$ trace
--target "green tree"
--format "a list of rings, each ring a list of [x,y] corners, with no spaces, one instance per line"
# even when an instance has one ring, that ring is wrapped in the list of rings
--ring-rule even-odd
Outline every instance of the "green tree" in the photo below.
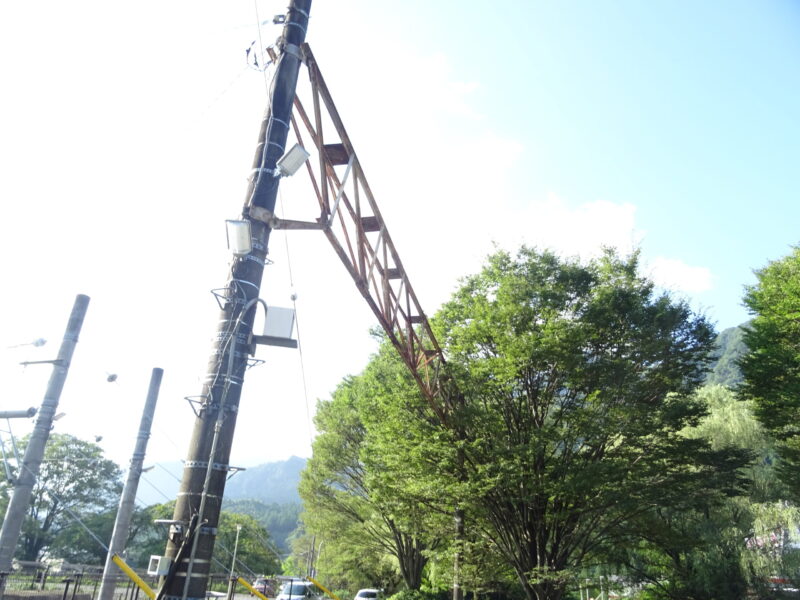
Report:
[[[690,395],[702,380],[715,333],[704,317],[693,314],[685,303],[655,293],[653,284],[637,274],[637,256],[623,259],[611,252],[585,264],[523,247],[515,257],[502,251],[494,255],[480,274],[468,278],[437,316],[435,323],[465,400],[456,425],[459,435],[446,441],[451,446],[462,446],[474,523],[514,569],[529,599],[558,600],[585,560],[618,543],[628,543],[626,525],[653,505],[679,508],[695,501],[709,485],[734,493],[742,483],[737,471],[744,458],[725,450],[713,451],[705,440],[688,438],[679,432],[701,419],[706,408]]]
[[[763,534],[753,533],[764,528],[756,522],[767,519],[771,524],[771,531],[780,526],[780,520],[767,518],[776,514],[776,500],[780,497],[781,487],[772,473],[770,458],[772,451],[770,440],[752,414],[749,403],[741,402],[731,390],[721,385],[702,387],[696,398],[707,407],[708,413],[696,426],[687,428],[682,434],[690,438],[707,440],[713,450],[751,456],[740,472],[750,481],[746,495],[730,494],[710,483],[703,495],[695,495],[693,503],[686,503],[678,509],[668,506],[658,506],[640,516],[636,521],[638,528],[636,538],[614,549],[608,560],[625,567],[628,576],[649,586],[650,598],[707,600],[722,598],[733,600],[747,598],[770,574],[783,572],[780,558],[767,564],[764,554],[744,540],[763,539]],[[782,511],[784,516],[792,523],[791,511]]]
[[[285,554],[288,549],[288,538],[299,525],[302,508],[302,503],[265,503],[259,500],[247,499],[227,499],[223,500],[223,510],[235,513],[250,515],[269,531],[270,537],[274,542],[278,551]]]
[[[314,443],[314,453],[301,477],[300,492],[307,510],[304,520],[307,528],[331,545],[326,552],[338,554],[338,576],[343,585],[350,585],[342,580],[345,572],[360,571],[360,578],[367,578],[366,585],[392,586],[391,578],[387,572],[385,554],[393,557],[408,589],[418,589],[422,582],[422,573],[427,561],[426,551],[430,543],[421,529],[421,518],[411,518],[408,511],[397,511],[393,505],[375,493],[370,484],[370,463],[365,453],[369,432],[364,416],[374,408],[375,395],[369,391],[369,377],[361,376],[347,379],[338,387],[331,401],[319,404],[315,421],[319,434]],[[330,559],[326,564],[333,567]]]
[[[157,555],[163,555],[166,547],[167,531],[166,526],[157,524],[155,520],[171,520],[174,512],[174,501],[158,504],[135,510],[132,520],[131,529],[124,553],[126,562],[134,568],[147,568],[150,556]]]
[[[234,572],[248,578],[262,574],[276,574],[280,572],[280,558],[275,552],[267,530],[252,516],[223,510],[220,516],[213,557],[214,566],[212,572],[229,572],[233,558],[233,551],[236,546],[237,528],[241,527]],[[126,550],[127,562],[132,566],[141,568],[146,567],[150,556],[164,554],[168,530],[163,524],[157,524],[156,520],[171,520],[174,510],[174,501],[166,503],[153,505],[136,512]]]
[[[236,543],[237,529],[240,529],[235,572],[247,577],[252,576],[277,574],[281,572],[281,562],[280,557],[274,550],[267,530],[252,516],[224,511],[221,514],[215,545],[214,560],[218,568],[225,570],[229,568],[233,558],[233,553]]]
[[[103,457],[103,450],[97,445],[66,434],[51,434],[47,444],[37,480],[33,488],[28,515],[23,525],[15,557],[21,560],[35,561],[69,528],[73,527],[77,519],[91,520],[94,525],[100,527],[102,519],[95,520],[95,516],[112,510],[118,501],[121,488],[120,469],[114,462]],[[96,541],[84,539],[80,555],[88,558],[98,556],[96,548],[101,548]],[[23,438],[21,445],[26,445],[28,438]],[[108,518],[103,523],[108,526]],[[57,544],[52,551],[58,550]]]
[[[462,589],[475,593],[500,592],[508,597],[509,567],[502,560],[493,544],[489,544],[471,527],[459,536],[455,536],[454,507],[468,507],[471,488],[465,484],[463,474],[458,468],[457,433],[451,428],[442,426],[390,342],[385,339],[358,380],[362,402],[367,408],[361,410],[361,419],[368,433],[361,452],[371,496],[408,531],[414,531],[427,542],[421,553],[424,560],[421,589],[430,592],[443,592],[453,586],[456,552],[459,565],[457,576]],[[446,402],[444,396],[437,401]]]
[[[754,317],[745,331],[744,340],[749,352],[739,361],[744,380],[740,389],[744,397],[754,401],[756,417],[779,442],[778,451],[780,456],[779,473],[790,486],[795,500],[800,496],[800,421],[797,417],[800,410],[800,248],[795,248],[790,254],[756,271],[757,283],[747,288],[744,303]]]

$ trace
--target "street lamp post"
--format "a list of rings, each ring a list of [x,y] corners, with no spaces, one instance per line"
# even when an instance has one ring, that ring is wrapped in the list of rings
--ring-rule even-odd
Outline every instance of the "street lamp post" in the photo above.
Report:
[[[9,501],[0,533],[0,573],[10,571],[13,557],[38,473],[61,394],[90,300],[88,296],[78,295],[75,300],[57,359],[50,361],[42,361],[52,363],[53,369],[43,401],[33,431],[30,436],[12,495]],[[0,599],[4,592],[4,585],[0,581]]]

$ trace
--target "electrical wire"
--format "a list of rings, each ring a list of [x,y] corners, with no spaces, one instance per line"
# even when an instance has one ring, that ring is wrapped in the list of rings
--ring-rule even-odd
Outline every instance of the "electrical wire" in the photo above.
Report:
[[[212,107],[214,107],[220,100],[238,81],[250,68],[246,65],[230,80],[228,84],[219,91],[214,98],[212,98],[199,114],[197,119],[203,119]]]
[[[261,64],[264,65],[262,72],[264,77],[265,89],[269,95],[269,84],[266,72],[268,64],[264,59],[264,47],[262,39],[261,22],[258,9],[258,0],[254,0],[254,6],[256,18],[256,22],[258,34],[259,48],[261,59]]]
[[[310,408],[306,375],[304,362],[303,347],[301,335],[300,320],[298,314],[296,300],[297,296],[294,292],[294,285],[293,272],[291,262],[291,254],[288,239],[288,232],[284,231],[284,238],[287,260],[287,266],[290,288],[292,291],[291,297],[293,308],[295,315],[295,323],[297,330],[299,363],[301,371],[301,378],[303,389],[304,399],[307,417],[307,421],[309,440],[309,444],[313,443],[313,421]],[[285,214],[283,198],[281,189],[279,186],[278,191],[281,213]]]

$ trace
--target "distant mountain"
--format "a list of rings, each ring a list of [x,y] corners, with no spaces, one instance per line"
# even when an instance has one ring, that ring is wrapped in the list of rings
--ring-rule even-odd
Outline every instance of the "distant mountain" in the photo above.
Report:
[[[305,468],[306,458],[292,457],[285,461],[267,463],[235,473],[227,483],[225,489],[225,498],[257,500],[265,504],[302,504],[297,489],[299,484],[301,471]],[[184,466],[180,460],[163,463],[157,463],[153,469],[143,474],[137,493],[139,503],[146,506],[174,500],[177,496]]]
[[[747,349],[743,341],[744,325],[723,330],[717,337],[716,343],[717,348],[712,354],[713,361],[705,382],[708,385],[718,384],[733,388],[742,381],[742,375],[736,363],[740,357],[746,353]]]
[[[225,497],[231,499],[248,499],[257,500],[266,504],[300,504],[301,500],[298,493],[301,471],[305,468],[306,459],[294,456],[285,461],[266,463],[235,474],[228,482],[225,489]]]
[[[236,473],[226,484],[223,509],[252,516],[268,530],[271,538],[281,553],[288,552],[288,538],[297,526],[302,504],[297,490],[301,471],[305,468],[306,458],[292,457],[287,460],[263,464]],[[183,466],[181,460],[167,463],[157,463],[154,468],[143,474],[137,493],[139,503],[146,506],[172,501],[177,497]]]

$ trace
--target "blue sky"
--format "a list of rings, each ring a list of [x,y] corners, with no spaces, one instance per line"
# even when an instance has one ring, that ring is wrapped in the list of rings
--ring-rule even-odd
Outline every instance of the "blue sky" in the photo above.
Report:
[[[798,239],[797,164],[800,127],[798,108],[800,97],[800,6],[790,2],[511,2],[499,10],[489,2],[411,2],[387,20],[381,3],[358,4],[376,22],[384,19],[395,37],[408,35],[421,53],[443,53],[448,57],[454,78],[477,83],[469,101],[496,131],[519,141],[525,150],[510,175],[515,203],[527,203],[553,193],[571,207],[599,200],[636,206],[635,227],[643,232],[641,246],[645,257],[666,256],[710,270],[712,289],[694,296],[721,328],[736,325],[747,317],[739,305],[743,284],[752,282],[751,270],[786,253]],[[474,172],[475,165],[464,165],[465,172]]]
[[[417,293],[429,314],[448,298],[460,277],[477,270],[494,243],[511,250],[522,242],[588,258],[604,244],[641,249],[643,271],[725,329],[748,318],[740,303],[744,285],[754,282],[752,271],[784,255],[800,240],[797,164],[800,129],[800,8],[793,2],[495,2],[316,0],[308,38]],[[252,40],[275,41],[279,28],[256,24],[284,11],[285,0],[141,1],[131,5],[85,0],[68,4],[47,0],[0,6],[1,162],[0,275],[6,284],[0,330],[3,346],[0,367],[21,407],[40,403],[48,373],[16,364],[55,353],[74,294],[87,293],[93,300],[61,405],[67,414],[56,429],[85,437],[103,433],[105,450],[118,462],[128,462],[151,367],[165,368],[164,382],[149,453],[153,460],[175,460],[185,454],[193,416],[183,397],[199,394],[218,308],[208,290],[224,285],[229,256],[225,247],[224,220],[239,215],[265,96],[264,76],[243,60]],[[247,465],[309,453],[314,402],[329,395],[343,376],[361,370],[375,347],[367,332],[375,321],[321,235],[275,235],[261,295],[271,304],[288,305],[290,292],[297,292],[304,370],[295,351],[260,349],[266,363],[248,374],[232,461]],[[314,206],[307,183],[296,177],[284,182],[280,201],[290,219]],[[42,349],[6,348],[40,336],[52,341]],[[104,381],[110,371],[120,375],[113,386]]]

